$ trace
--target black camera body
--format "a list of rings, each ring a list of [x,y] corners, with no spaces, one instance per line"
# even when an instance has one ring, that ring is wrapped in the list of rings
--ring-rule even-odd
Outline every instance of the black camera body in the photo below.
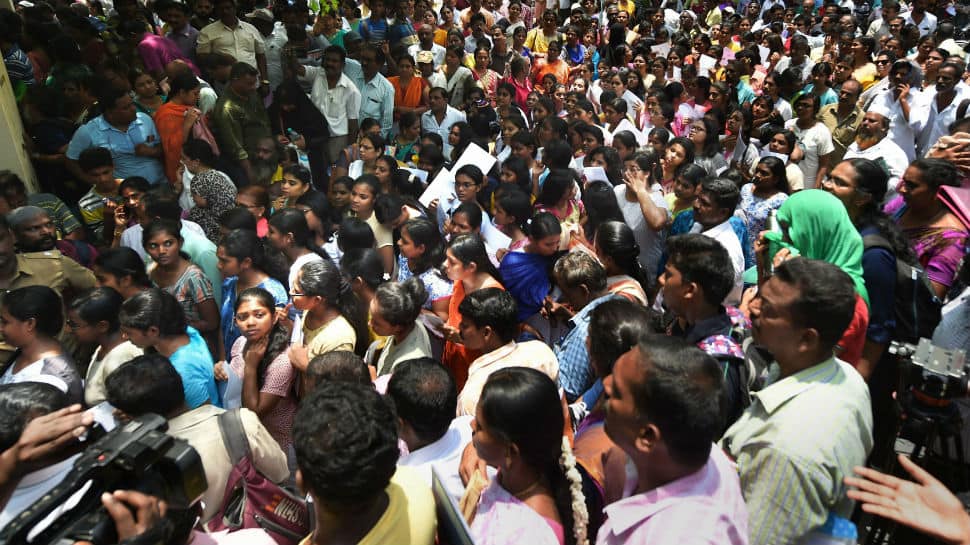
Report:
[[[0,545],[34,544],[39,545],[69,543],[78,540],[90,541],[95,545],[118,543],[114,523],[102,505],[100,498],[103,493],[118,490],[135,490],[161,498],[172,508],[186,509],[199,500],[208,486],[200,456],[186,441],[166,435],[167,425],[166,419],[154,414],[145,414],[113,430],[84,450],[64,480],[34,504],[15,517],[0,533]]]

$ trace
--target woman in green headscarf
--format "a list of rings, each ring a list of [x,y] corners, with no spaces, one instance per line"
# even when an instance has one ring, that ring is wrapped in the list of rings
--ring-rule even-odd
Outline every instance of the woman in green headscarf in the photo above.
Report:
[[[773,260],[775,264],[797,255],[828,262],[838,266],[849,275],[854,284],[857,295],[855,314],[838,345],[840,349],[838,357],[854,365],[861,356],[868,320],[868,296],[864,282],[862,265],[863,241],[840,200],[824,190],[813,189],[796,192],[778,209],[777,216],[783,232],[766,232],[754,247],[760,264],[757,270],[762,271],[761,262],[768,258],[769,247],[774,251]],[[768,278],[759,275],[759,284]]]

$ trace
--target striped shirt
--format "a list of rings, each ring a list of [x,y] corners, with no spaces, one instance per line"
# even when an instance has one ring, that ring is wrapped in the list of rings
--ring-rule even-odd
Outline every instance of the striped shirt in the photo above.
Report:
[[[748,508],[751,545],[785,545],[799,542],[808,533],[824,524],[831,511],[847,519],[851,515],[852,503],[847,497],[843,477],[852,474],[853,467],[864,465],[872,446],[872,417],[868,387],[859,374],[848,363],[832,358],[773,383],[753,395],[753,403],[726,432],[720,444],[726,453],[735,459],[739,467],[742,489]]]

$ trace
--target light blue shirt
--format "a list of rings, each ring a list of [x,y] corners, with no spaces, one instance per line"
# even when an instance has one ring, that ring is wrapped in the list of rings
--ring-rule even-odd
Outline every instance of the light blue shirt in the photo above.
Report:
[[[190,343],[177,349],[169,359],[172,364],[182,379],[186,405],[191,409],[195,409],[208,401],[218,407],[222,406],[214,379],[214,364],[213,359],[206,343],[197,330],[190,326],[186,330]]]
[[[553,348],[555,354],[559,362],[559,384],[563,389],[568,402],[572,402],[589,389],[595,382],[596,378],[590,363],[586,342],[592,310],[604,302],[621,296],[610,293],[591,301],[574,315],[568,322],[568,330],[556,344]]]
[[[378,73],[368,82],[364,82],[363,73],[360,81],[354,81],[361,94],[359,120],[373,118],[380,122],[382,135],[386,140],[389,136],[393,121],[393,112],[395,93],[393,86],[382,74]]]
[[[103,116],[99,116],[78,128],[70,142],[66,154],[69,159],[76,161],[82,152],[91,147],[103,147],[110,150],[114,164],[114,177],[123,179],[133,176],[142,176],[155,186],[166,180],[162,163],[157,159],[135,155],[135,149],[138,144],[146,144],[154,146],[160,145],[160,138],[152,119],[148,115],[138,112],[135,119],[129,126],[126,132],[120,131],[104,120]]]

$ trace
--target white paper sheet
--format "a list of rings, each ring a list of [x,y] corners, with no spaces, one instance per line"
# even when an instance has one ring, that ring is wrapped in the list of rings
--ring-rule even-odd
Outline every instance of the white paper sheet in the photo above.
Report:
[[[426,170],[414,168],[404,168],[408,171],[414,175],[421,180],[422,183],[426,185],[429,174]]]
[[[666,58],[671,48],[671,45],[668,41],[663,43],[651,46],[651,50],[657,57],[661,57]]]
[[[583,170],[583,175],[588,183],[596,181],[603,181],[609,183],[610,181],[607,176],[605,169],[602,167],[595,166],[591,167],[585,167]]]
[[[761,59],[761,63],[763,66],[767,66],[771,54],[771,50],[767,47],[759,45],[758,48]]]
[[[481,231],[482,237],[486,244],[495,250],[502,249],[508,249],[511,243],[511,238],[502,232],[489,221],[483,223]]]
[[[452,167],[450,172],[456,172],[461,167],[469,164],[474,165],[480,169],[485,175],[489,172],[497,160],[494,156],[490,155],[487,151],[472,142],[468,146]]]
[[[420,203],[425,206],[430,206],[431,202],[445,195],[449,195],[454,193],[454,177],[448,169],[442,168],[439,173],[425,190],[419,199]]]
[[[701,55],[699,59],[699,75],[705,76],[709,75],[716,65],[718,61],[714,58],[706,55]]]

